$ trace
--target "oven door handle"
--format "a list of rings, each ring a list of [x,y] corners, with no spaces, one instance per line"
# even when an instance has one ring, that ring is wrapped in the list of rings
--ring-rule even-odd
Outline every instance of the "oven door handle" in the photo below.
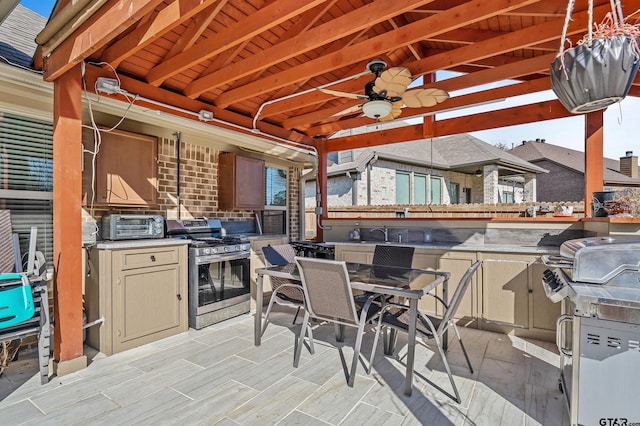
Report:
[[[574,319],[572,315],[563,314],[559,317],[557,321],[556,338],[556,344],[560,352],[564,355],[568,357],[572,357],[572,350],[564,347],[565,335],[565,331],[566,327],[564,323],[573,322]]]
[[[199,265],[204,264],[208,264],[220,262],[248,259],[250,258],[250,253],[244,253],[242,254],[238,254],[216,255],[207,255],[196,258],[195,263]]]

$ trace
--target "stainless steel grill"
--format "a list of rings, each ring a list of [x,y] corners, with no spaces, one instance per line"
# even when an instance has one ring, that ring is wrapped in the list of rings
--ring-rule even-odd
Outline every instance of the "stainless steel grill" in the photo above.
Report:
[[[637,388],[640,378],[640,236],[610,236],[569,240],[562,244],[559,256],[546,256],[543,260],[550,268],[544,274],[543,285],[548,298],[554,302],[561,302],[563,307],[557,326],[557,342],[561,357],[561,372],[560,383],[565,396],[572,425],[604,424],[601,419],[626,419],[627,423],[640,422],[640,407],[638,403]]]

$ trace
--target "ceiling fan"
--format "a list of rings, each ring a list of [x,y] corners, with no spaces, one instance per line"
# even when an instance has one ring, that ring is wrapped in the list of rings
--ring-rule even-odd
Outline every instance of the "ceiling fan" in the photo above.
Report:
[[[365,116],[382,121],[390,121],[400,116],[402,105],[410,108],[429,107],[441,102],[449,98],[449,94],[444,90],[432,88],[407,90],[408,85],[412,82],[410,71],[404,67],[393,67],[385,70],[387,65],[384,61],[377,59],[367,63],[367,68],[377,77],[365,85],[365,95],[351,93],[322,88],[318,88],[321,92],[336,96],[354,99],[365,100],[364,104],[353,107],[339,113],[340,115],[362,109]]]

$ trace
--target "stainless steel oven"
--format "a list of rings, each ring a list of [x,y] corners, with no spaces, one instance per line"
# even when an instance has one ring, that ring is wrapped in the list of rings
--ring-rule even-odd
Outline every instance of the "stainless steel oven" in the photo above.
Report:
[[[176,238],[189,238],[191,242],[188,253],[189,307],[189,327],[199,329],[250,311],[250,243],[241,236],[221,236],[221,222],[215,219],[196,219],[179,221],[167,221],[167,235]]]

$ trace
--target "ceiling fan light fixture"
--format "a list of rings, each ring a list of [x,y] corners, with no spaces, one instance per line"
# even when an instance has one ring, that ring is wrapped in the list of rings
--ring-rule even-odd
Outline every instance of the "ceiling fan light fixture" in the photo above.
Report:
[[[390,102],[383,100],[373,100],[365,103],[362,107],[365,116],[371,118],[378,119],[386,116],[390,113],[392,109],[392,105]]]

